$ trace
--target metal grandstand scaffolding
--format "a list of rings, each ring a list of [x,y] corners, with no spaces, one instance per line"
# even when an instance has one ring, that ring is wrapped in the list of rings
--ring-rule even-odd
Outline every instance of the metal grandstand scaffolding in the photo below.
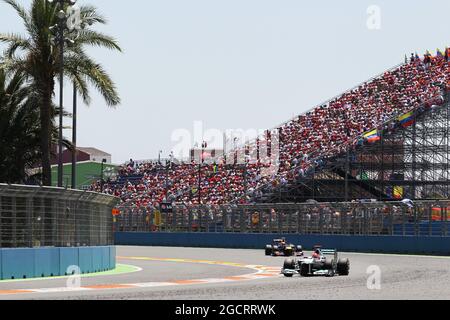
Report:
[[[266,195],[257,200],[257,202],[304,202],[311,199],[321,202],[336,201],[349,201],[359,199],[373,199],[385,201],[403,199],[421,200],[430,199],[446,199],[450,198],[449,179],[450,138],[449,131],[450,105],[450,95],[448,91],[444,96],[446,102],[441,106],[421,108],[411,124],[405,128],[400,125],[397,119],[386,123],[378,130],[380,139],[375,142],[360,141],[357,145],[346,153],[320,163],[312,172],[294,182],[274,190],[266,190]]]

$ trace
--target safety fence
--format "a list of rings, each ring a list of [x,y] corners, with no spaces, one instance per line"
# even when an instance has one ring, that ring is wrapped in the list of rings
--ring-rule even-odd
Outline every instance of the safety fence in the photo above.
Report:
[[[0,184],[0,248],[63,247],[100,246],[106,246],[114,244],[113,233],[113,227],[112,210],[119,200],[115,197],[89,192],[56,188],[45,188],[41,187]]]
[[[114,218],[114,230],[118,232],[178,232],[241,233],[266,233],[318,235],[388,235],[411,236],[432,236],[443,237],[448,236],[450,215],[450,201],[405,201],[401,202],[364,202],[332,203],[276,204],[241,205],[210,205],[192,206],[180,205],[139,208],[124,206],[119,207],[118,214]]]

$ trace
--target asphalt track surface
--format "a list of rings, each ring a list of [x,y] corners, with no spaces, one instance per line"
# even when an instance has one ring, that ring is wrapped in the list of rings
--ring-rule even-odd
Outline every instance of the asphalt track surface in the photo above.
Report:
[[[283,257],[264,257],[264,250],[212,249],[190,248],[136,247],[117,246],[118,263],[136,266],[134,272],[123,274],[94,276],[81,279],[81,286],[92,288],[88,290],[60,290],[66,286],[67,279],[48,279],[36,281],[0,282],[0,299],[110,299],[193,300],[261,300],[348,299],[450,299],[450,257],[435,257],[369,254],[340,253],[341,257],[346,257],[351,260],[350,276],[322,277],[300,277],[286,278],[278,273],[284,261]],[[380,289],[368,289],[367,282],[370,275],[366,272],[370,266],[377,266],[381,272]],[[22,293],[22,290],[44,288],[43,292]],[[143,285],[140,287],[127,287],[131,283]],[[247,265],[259,266],[260,270],[251,269]],[[215,279],[212,283],[196,279]],[[245,275],[251,275],[246,280]]]

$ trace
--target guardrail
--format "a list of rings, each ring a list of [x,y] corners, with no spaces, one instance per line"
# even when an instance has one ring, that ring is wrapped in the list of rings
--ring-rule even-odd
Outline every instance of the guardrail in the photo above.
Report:
[[[98,246],[94,247],[81,247],[59,248],[52,247],[38,248],[0,248],[0,280],[9,279],[21,279],[51,277],[69,275],[76,271],[74,268],[78,266],[80,274],[100,272],[115,269],[116,267],[116,248],[113,246]]]
[[[118,199],[111,196],[89,192],[56,188],[0,184],[0,248],[63,247],[98,246],[107,246],[113,244],[112,208],[117,205]]]
[[[189,232],[208,233],[269,233],[315,235],[379,235],[445,237],[449,235],[450,227],[450,201],[416,201],[414,202],[364,202],[330,203],[276,204],[246,205],[207,205],[197,206],[175,205],[170,210],[159,207],[140,208],[123,206],[119,208],[121,213],[114,218],[114,230],[118,232],[170,232],[185,233]]]
[[[184,247],[217,248],[260,249],[262,255],[266,244],[270,244],[273,239],[284,237],[291,243],[302,245],[305,251],[312,250],[315,245],[320,244],[324,247],[336,248],[340,251],[351,252],[364,252],[413,254],[440,255],[450,255],[450,237],[430,237],[398,236],[380,235],[374,236],[352,235],[318,235],[251,233],[199,233],[155,232],[151,233],[147,232],[116,232],[115,237],[116,245],[155,246]]]

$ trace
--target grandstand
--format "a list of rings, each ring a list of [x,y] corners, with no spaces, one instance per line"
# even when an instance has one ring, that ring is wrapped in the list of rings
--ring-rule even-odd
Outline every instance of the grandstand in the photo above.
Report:
[[[304,202],[310,199],[321,201],[346,201],[359,199],[397,200],[402,198],[417,199],[449,198],[449,111],[450,67],[447,55],[432,56],[427,54],[422,58],[414,58],[285,123],[249,144],[228,154],[231,158],[242,150],[246,155],[257,154],[256,159],[239,164],[222,161],[214,164],[190,163],[128,163],[121,168],[118,180],[104,185],[104,192],[121,197],[123,205],[135,207],[147,207],[163,201],[177,202],[187,204],[212,204],[266,202]],[[259,156],[261,146],[271,145],[273,132],[277,132],[279,139],[279,158],[276,163],[277,171],[270,175],[262,175],[262,170],[275,164],[265,162]],[[92,185],[92,190],[99,191],[99,183]]]

